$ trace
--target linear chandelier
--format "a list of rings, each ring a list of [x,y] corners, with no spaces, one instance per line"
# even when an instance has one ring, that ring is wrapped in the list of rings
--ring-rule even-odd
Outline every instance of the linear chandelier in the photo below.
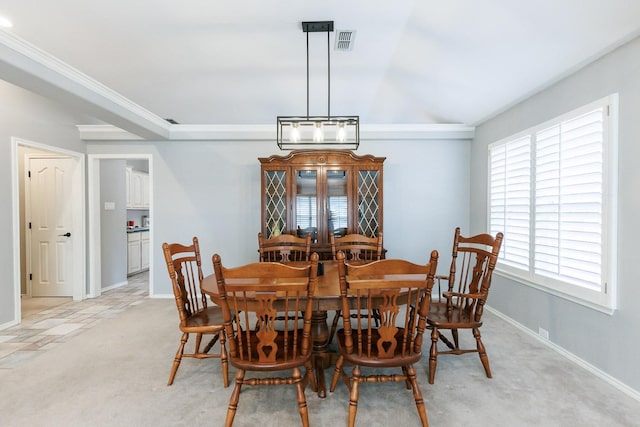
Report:
[[[300,148],[315,148],[336,146],[356,150],[359,145],[359,116],[331,116],[330,111],[330,34],[333,30],[333,21],[316,21],[312,22],[302,22],[302,30],[306,33],[307,41],[306,49],[307,57],[307,114],[303,116],[277,116],[277,144],[280,149],[285,150]],[[309,32],[327,32],[327,116],[309,116]]]

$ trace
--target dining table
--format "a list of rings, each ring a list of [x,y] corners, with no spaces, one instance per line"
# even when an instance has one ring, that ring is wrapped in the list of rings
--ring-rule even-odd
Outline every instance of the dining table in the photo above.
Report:
[[[326,386],[324,370],[335,364],[339,356],[337,352],[329,347],[330,330],[327,323],[328,311],[342,310],[338,269],[338,260],[326,260],[320,262],[318,266],[319,273],[317,277],[317,284],[312,305],[311,331],[312,337],[312,361],[316,377],[316,382],[318,389],[318,395],[321,399],[326,397]],[[204,293],[209,296],[214,303],[221,304],[215,273],[204,277],[201,288]],[[424,280],[425,275],[405,275],[397,278],[406,280],[408,276],[412,276],[410,280]],[[286,263],[290,265],[305,265],[309,263],[299,261]],[[356,309],[354,304],[350,309]]]

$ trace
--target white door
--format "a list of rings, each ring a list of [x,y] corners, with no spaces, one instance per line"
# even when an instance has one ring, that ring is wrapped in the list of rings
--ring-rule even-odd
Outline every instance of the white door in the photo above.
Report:
[[[73,296],[74,286],[72,268],[72,241],[71,237],[72,221],[72,176],[74,160],[70,158],[30,158],[28,166],[30,175],[28,181],[29,189],[29,203],[31,237],[30,254],[32,296]]]

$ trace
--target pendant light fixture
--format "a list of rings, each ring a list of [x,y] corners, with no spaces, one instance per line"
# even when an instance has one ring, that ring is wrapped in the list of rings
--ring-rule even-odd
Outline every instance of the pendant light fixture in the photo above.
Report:
[[[359,145],[359,116],[331,116],[330,105],[330,34],[333,30],[334,21],[316,21],[312,22],[302,22],[302,30],[306,33],[307,41],[306,50],[307,56],[306,60],[307,68],[307,116],[277,116],[277,144],[280,149],[287,150],[301,148],[328,148],[335,147],[356,150]],[[327,116],[310,116],[309,111],[309,32],[327,32]]]

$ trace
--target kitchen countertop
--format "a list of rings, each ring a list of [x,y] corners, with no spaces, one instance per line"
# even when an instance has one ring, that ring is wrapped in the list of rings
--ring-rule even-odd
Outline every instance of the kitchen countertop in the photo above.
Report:
[[[126,232],[129,233],[141,232],[145,231],[149,231],[149,228],[141,227],[137,227],[132,229],[127,228]]]

